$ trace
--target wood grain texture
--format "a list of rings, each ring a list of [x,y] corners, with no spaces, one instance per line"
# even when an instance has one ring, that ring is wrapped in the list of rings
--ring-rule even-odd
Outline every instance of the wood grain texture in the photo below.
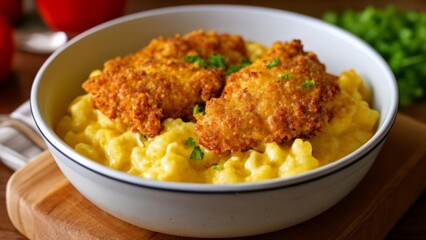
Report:
[[[284,237],[290,239],[383,239],[397,221],[425,189],[426,183],[424,176],[426,169],[426,125],[400,114],[377,160],[363,181],[355,188],[353,192],[337,205],[324,213],[306,222],[287,229],[259,236],[251,237],[251,239],[280,239]],[[57,167],[49,152],[45,152],[37,158],[13,174],[8,182],[6,196],[7,209],[11,220],[15,227],[24,235],[31,239],[166,239],[172,240],[184,238],[152,232],[129,224],[115,218],[99,209],[79,194],[75,188],[68,182]]]

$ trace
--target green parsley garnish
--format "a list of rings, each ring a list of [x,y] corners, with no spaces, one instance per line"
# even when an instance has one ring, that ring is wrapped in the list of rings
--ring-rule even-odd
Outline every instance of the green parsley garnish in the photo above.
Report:
[[[244,68],[251,64],[250,60],[247,58],[243,58],[240,65],[233,65],[228,68],[226,72],[226,75],[229,75],[235,72],[237,72],[243,68]]]
[[[204,59],[197,55],[188,55],[183,58],[185,62],[198,64],[200,67],[205,68],[221,68],[225,70],[226,71],[226,75],[229,75],[240,70],[241,69],[251,64],[250,60],[247,58],[243,58],[240,64],[241,65],[237,65],[227,66],[226,61],[224,56],[220,54],[211,54],[206,61]],[[279,64],[279,58],[278,58],[273,61],[278,61],[278,63],[275,64]]]
[[[278,66],[280,63],[280,57],[279,59],[278,57],[274,59],[266,64],[266,67],[270,69],[270,68]]]
[[[214,67],[221,68],[225,69],[226,67],[225,59],[223,55],[219,54],[213,54],[208,57],[207,63],[209,67]]]
[[[205,113],[205,107],[204,107],[200,105],[196,104],[193,109],[193,116],[197,115],[198,114],[204,115]]]
[[[288,73],[284,74],[280,74],[279,77],[281,79],[287,79],[291,77],[293,75],[291,73]]]
[[[323,19],[328,22],[336,25],[351,32],[364,40],[372,46],[387,62],[391,68],[395,76],[399,91],[399,102],[400,106],[407,106],[416,102],[426,99],[426,49],[425,45],[426,39],[426,11],[414,10],[405,10],[394,5],[389,5],[383,8],[379,8],[371,5],[361,10],[348,9],[337,12],[327,12],[323,15]]]
[[[305,87],[305,88],[313,86],[315,83],[315,81],[313,80],[307,80],[303,83],[303,87]]]
[[[229,67],[226,72],[226,75],[229,75],[235,72],[237,72],[241,69],[243,69],[239,66],[241,65],[233,65]]]
[[[197,64],[201,67],[204,68],[208,67],[215,68],[221,68],[225,69],[226,68],[226,64],[224,56],[220,54],[213,54],[209,56],[207,62],[204,59],[197,55],[188,55],[184,57],[184,61],[189,63],[193,63]]]
[[[193,138],[191,137],[189,137],[185,142],[186,145],[189,146],[193,147],[193,149],[190,155],[190,159],[193,160],[202,160],[204,158],[204,154],[201,149],[199,145],[198,147],[197,144]]]
[[[212,168],[219,171],[223,170],[224,168],[223,164],[216,164],[218,165],[213,165]]]
[[[200,146],[195,146],[193,150],[190,155],[190,159],[193,160],[203,160],[204,156],[204,154],[201,149]]]
[[[205,66],[206,68],[207,64],[204,59],[197,55],[188,55],[184,57],[184,60],[185,62],[194,63],[198,64],[199,66],[204,68]]]
[[[196,143],[192,137],[189,137],[185,142],[185,144],[189,146],[194,147],[196,146]]]

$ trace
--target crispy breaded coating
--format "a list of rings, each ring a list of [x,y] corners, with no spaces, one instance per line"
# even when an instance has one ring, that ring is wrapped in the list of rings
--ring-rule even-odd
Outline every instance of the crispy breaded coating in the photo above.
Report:
[[[298,39],[291,42],[277,42],[272,45],[264,58],[230,76],[220,98],[212,98],[207,102],[205,115],[197,115],[196,135],[201,145],[219,155],[223,155],[233,152],[243,151],[254,148],[263,142],[273,142],[282,143],[299,138],[310,138],[323,131],[325,124],[331,116],[330,104],[339,90],[336,77],[326,73],[325,67],[313,52],[304,52],[302,44]]]
[[[226,33],[222,33],[219,37],[211,32],[199,31],[195,31],[186,35],[185,39],[196,51],[199,54],[204,58],[216,53],[220,53],[224,55],[227,65],[239,65],[244,57],[248,57],[245,43],[240,35],[233,35]]]
[[[137,52],[124,57],[119,57],[106,62],[101,73],[91,77],[83,84],[83,88],[90,93],[94,107],[110,118],[119,120],[134,131],[139,132],[148,137],[153,137],[159,134],[162,129],[161,121],[167,118],[181,118],[185,120],[192,120],[192,111],[195,104],[203,103],[213,97],[218,97],[225,83],[225,70],[220,68],[206,68],[198,64],[185,61],[186,56],[196,55],[206,60],[212,54],[221,54],[231,64],[238,64],[243,58],[247,57],[244,40],[239,35],[219,34],[215,32],[194,31],[183,37],[177,35],[170,38],[160,37],[151,41],[149,45]]]

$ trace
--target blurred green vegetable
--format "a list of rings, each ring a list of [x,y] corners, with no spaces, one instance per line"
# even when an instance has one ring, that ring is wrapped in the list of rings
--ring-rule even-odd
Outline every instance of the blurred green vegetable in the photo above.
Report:
[[[323,20],[347,30],[353,33],[363,39],[379,52],[388,63],[393,71],[397,81],[400,97],[400,106],[407,106],[420,99],[426,97],[426,12],[408,11],[403,11],[393,6],[389,6],[383,9],[380,9],[370,6],[361,11],[346,10],[340,13],[334,12],[328,12],[323,15]]]

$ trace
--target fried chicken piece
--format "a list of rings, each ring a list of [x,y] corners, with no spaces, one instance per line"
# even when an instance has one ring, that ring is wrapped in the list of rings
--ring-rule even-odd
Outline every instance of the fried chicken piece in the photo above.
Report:
[[[254,148],[263,142],[272,142],[283,143],[299,138],[310,138],[323,131],[325,124],[331,116],[330,104],[339,90],[336,77],[326,73],[325,67],[313,52],[304,52],[302,44],[298,39],[291,42],[277,42],[272,45],[264,58],[230,76],[220,98],[212,98],[206,104],[205,115],[197,115],[196,134],[201,145],[219,155],[223,155],[233,152],[243,151]]]
[[[206,59],[212,54],[221,54],[230,64],[237,63],[247,56],[244,41],[240,35],[218,34],[214,32],[195,31],[183,37],[177,35],[170,38],[160,37],[151,41],[149,45],[137,52],[124,57],[115,58],[106,62],[101,73],[90,77],[83,85],[84,89],[91,94],[91,98],[94,106],[110,118],[119,120],[133,131],[139,132],[148,137],[153,137],[159,134],[162,129],[161,121],[167,118],[181,118],[185,120],[193,119],[192,112],[194,105],[202,103],[213,97],[218,97],[225,84],[225,73],[223,68],[204,68],[198,64],[186,62],[184,57],[194,55]]]

